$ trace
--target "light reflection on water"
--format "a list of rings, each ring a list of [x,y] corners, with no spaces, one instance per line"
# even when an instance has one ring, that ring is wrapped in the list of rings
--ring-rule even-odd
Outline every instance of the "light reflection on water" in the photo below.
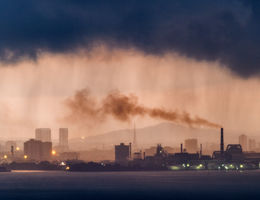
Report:
[[[46,173],[49,171],[43,170],[13,170],[10,172],[17,173]]]

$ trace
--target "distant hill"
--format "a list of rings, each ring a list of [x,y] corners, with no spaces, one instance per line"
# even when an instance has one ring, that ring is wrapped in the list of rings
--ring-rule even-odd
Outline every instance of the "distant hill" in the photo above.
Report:
[[[219,143],[219,134],[220,130],[216,129],[205,129],[185,127],[171,123],[162,123],[155,125],[136,129],[136,133],[137,145],[141,147],[146,147],[160,143],[165,146],[176,146],[188,138],[197,138],[200,143],[210,142]],[[111,147],[122,142],[126,143],[133,142],[133,129],[125,129],[121,130],[117,130],[106,133],[101,135],[93,136],[88,137],[83,140],[78,138],[71,140],[70,145],[73,149],[100,148],[106,148]],[[230,134],[224,137],[230,139]],[[236,144],[236,141],[232,142]]]

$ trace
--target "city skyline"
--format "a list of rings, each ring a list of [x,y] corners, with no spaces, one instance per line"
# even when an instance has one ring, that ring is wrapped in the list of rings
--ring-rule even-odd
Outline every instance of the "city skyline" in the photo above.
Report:
[[[156,199],[199,200],[233,200],[258,199],[260,195],[260,120],[260,0],[254,0],[0,0],[0,197],[5,200],[14,199],[78,200],[95,199],[112,199],[151,200]]]

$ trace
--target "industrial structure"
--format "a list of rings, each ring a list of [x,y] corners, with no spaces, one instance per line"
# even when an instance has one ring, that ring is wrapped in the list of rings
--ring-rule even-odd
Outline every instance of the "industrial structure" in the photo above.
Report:
[[[131,168],[137,169],[150,170],[182,170],[193,169],[200,170],[205,169],[209,170],[234,169],[258,169],[260,165],[260,153],[252,152],[244,152],[241,144],[228,144],[224,149],[224,130],[222,127],[220,130],[220,146],[219,150],[213,152],[212,156],[208,155],[203,155],[202,148],[202,143],[200,146],[200,150],[195,152],[193,151],[197,150],[198,144],[196,139],[185,140],[185,147],[189,149],[192,153],[189,152],[183,149],[183,144],[180,145],[180,153],[169,153],[159,144],[157,145],[156,152],[153,156],[145,156],[145,152],[143,156],[141,151],[132,153],[134,154],[131,157],[131,145],[127,146],[122,143],[122,144],[115,146],[115,151],[116,163],[123,163],[122,166],[127,166]]]
[[[129,160],[131,156],[131,142],[129,145],[125,145],[124,143],[119,144],[121,145],[116,145],[115,148],[115,161],[118,165],[119,164],[123,166],[126,166],[127,165]]]
[[[26,159],[36,161],[49,161],[51,160],[52,150],[52,143],[50,142],[43,142],[39,140],[31,139],[30,140],[25,142],[24,145],[24,156],[26,156]]]

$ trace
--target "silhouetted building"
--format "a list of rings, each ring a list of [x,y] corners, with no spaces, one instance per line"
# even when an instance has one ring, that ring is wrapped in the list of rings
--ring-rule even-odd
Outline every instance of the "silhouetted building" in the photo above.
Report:
[[[130,155],[130,145],[125,145],[124,143],[120,143],[120,145],[115,145],[115,162],[121,165],[127,165]]]
[[[185,142],[185,148],[187,152],[192,153],[196,153],[198,150],[198,143],[197,139],[186,139]]]
[[[248,142],[248,147],[249,151],[255,151],[256,149],[256,143],[255,139],[249,139]]]
[[[69,148],[68,143],[68,128],[60,128],[59,131],[59,148],[61,152],[68,151]]]
[[[49,128],[37,128],[35,131],[35,139],[43,142],[51,142],[51,129]]]
[[[42,142],[41,145],[41,159],[42,161],[46,161],[51,160],[52,147],[52,143],[50,142]]]
[[[242,147],[244,151],[247,151],[248,150],[247,145],[247,136],[243,134],[244,135],[240,135],[239,138],[239,143]]]
[[[51,142],[44,142],[37,140],[32,139],[30,140],[25,142],[24,145],[24,155],[26,155],[28,159],[38,161],[46,161],[51,160],[52,144]]]
[[[226,149],[225,156],[227,160],[234,160],[232,161],[239,160],[243,160],[244,158],[242,146],[239,144],[228,144]]]

